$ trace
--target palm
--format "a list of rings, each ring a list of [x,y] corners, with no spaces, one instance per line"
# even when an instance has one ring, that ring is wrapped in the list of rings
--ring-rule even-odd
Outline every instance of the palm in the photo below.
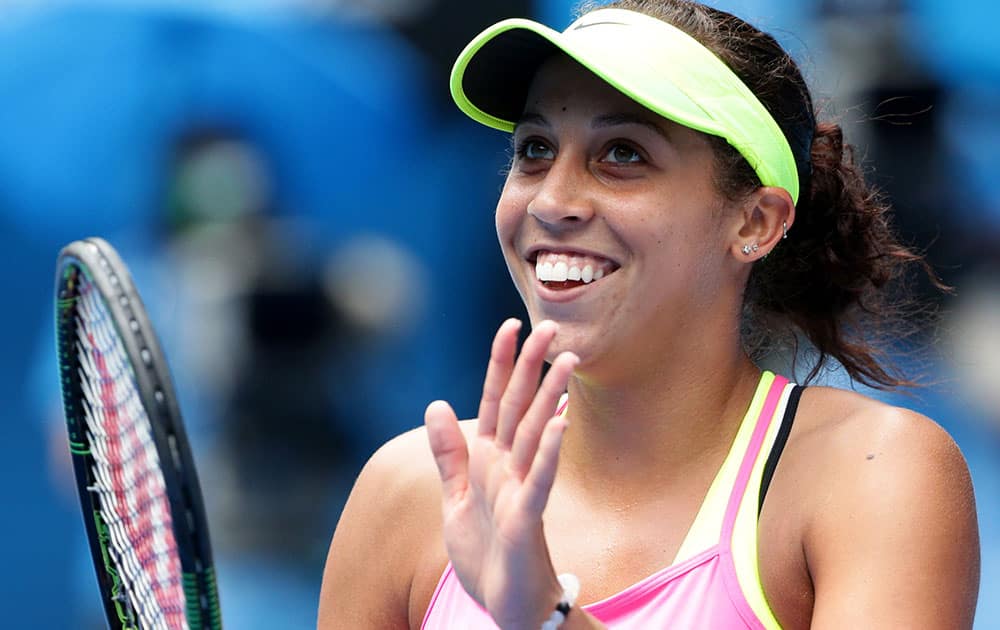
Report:
[[[541,516],[554,478],[558,450],[565,421],[553,418],[553,411],[578,359],[567,353],[557,358],[540,388],[538,379],[545,352],[555,333],[555,325],[541,324],[528,339],[515,367],[517,325],[506,323],[498,332],[485,382],[476,435],[466,445],[453,410],[444,402],[431,403],[426,414],[429,436],[442,479],[444,498],[444,537],[449,556],[457,576],[471,596],[495,615],[524,608],[521,603],[546,591],[555,579],[542,530]]]
[[[531,519],[524,507],[526,494],[523,478],[510,472],[509,458],[510,454],[497,446],[494,440],[477,435],[470,445],[468,486],[460,499],[445,503],[444,537],[454,566],[457,561],[456,569],[468,591],[482,593],[489,589],[486,583],[499,579],[503,572],[504,558],[523,546],[530,533]]]

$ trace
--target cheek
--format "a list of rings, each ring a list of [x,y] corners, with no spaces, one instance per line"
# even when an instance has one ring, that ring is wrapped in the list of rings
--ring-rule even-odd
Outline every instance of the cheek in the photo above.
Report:
[[[720,262],[718,223],[708,214],[710,210],[697,205],[692,207],[680,207],[652,209],[647,207],[643,213],[635,212],[643,219],[629,223],[627,227],[631,245],[638,251],[643,253],[643,265],[649,267],[648,278],[657,291],[671,292],[683,287],[693,288],[712,283],[708,278],[714,278],[713,270]],[[664,213],[673,213],[669,217]]]
[[[526,212],[519,196],[516,192],[516,187],[511,186],[508,181],[504,187],[496,207],[495,216],[496,231],[501,245],[505,251],[519,228]]]
[[[511,198],[504,192],[498,202],[494,217],[498,242],[501,252],[515,285],[519,285],[516,267],[520,258],[516,249],[517,236],[521,228],[523,212],[518,210],[516,204],[511,203]]]

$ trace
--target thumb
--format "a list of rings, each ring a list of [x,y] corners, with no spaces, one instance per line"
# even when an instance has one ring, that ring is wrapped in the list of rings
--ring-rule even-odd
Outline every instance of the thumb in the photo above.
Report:
[[[439,400],[429,404],[425,412],[425,424],[431,449],[441,477],[443,495],[446,506],[459,500],[463,497],[468,484],[468,449],[464,435],[459,426],[457,416],[449,404]]]

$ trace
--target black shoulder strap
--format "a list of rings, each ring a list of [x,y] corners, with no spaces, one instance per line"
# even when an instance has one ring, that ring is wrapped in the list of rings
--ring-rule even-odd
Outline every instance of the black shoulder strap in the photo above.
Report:
[[[779,459],[783,451],[792,427],[801,395],[805,387],[797,384],[790,394],[777,436],[770,452],[763,471],[759,494],[758,511],[759,516],[765,497]]]

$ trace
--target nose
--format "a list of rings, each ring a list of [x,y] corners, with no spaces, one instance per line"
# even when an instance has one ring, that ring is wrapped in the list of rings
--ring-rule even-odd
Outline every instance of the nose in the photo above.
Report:
[[[542,223],[551,226],[565,226],[588,221],[594,214],[592,199],[588,196],[586,182],[587,174],[585,166],[575,164],[564,154],[557,157],[539,184],[535,194],[527,206],[527,213]]]

